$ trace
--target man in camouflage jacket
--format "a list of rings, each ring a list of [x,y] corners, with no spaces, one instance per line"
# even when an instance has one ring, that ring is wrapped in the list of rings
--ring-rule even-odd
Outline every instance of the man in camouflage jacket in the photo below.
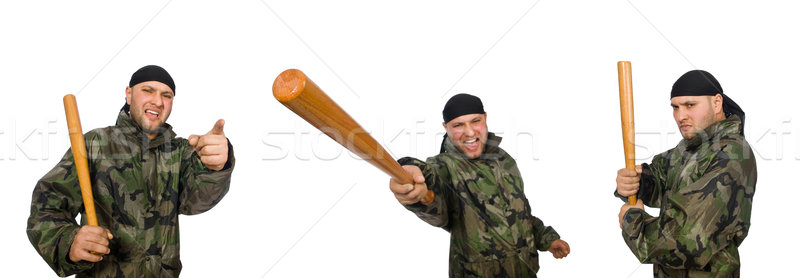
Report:
[[[390,188],[400,202],[424,221],[451,233],[449,268],[450,277],[535,277],[539,267],[537,250],[548,250],[557,258],[564,258],[569,252],[569,246],[553,228],[544,225],[542,221],[531,214],[531,208],[525,195],[521,175],[514,159],[499,146],[501,138],[487,131],[486,116],[479,98],[465,94],[459,94],[450,99],[443,110],[447,135],[443,142],[441,153],[424,161],[408,157],[403,158],[398,161],[414,179],[416,184],[400,184],[394,180],[390,180]],[[431,204],[420,203],[427,190],[432,190],[436,196]]]
[[[684,138],[675,148],[655,156],[650,164],[643,164],[635,170],[619,169],[617,177],[617,196],[626,197],[635,194],[638,198],[636,205],[623,205],[619,215],[623,238],[636,257],[643,263],[654,264],[654,277],[738,277],[740,265],[738,247],[747,235],[750,224],[750,215],[757,174],[755,157],[743,135],[744,113],[735,102],[722,93],[720,85],[712,75],[704,71],[695,70],[685,73],[673,86],[671,103],[676,121]],[[660,208],[660,213],[656,218],[643,211],[643,205]]]
[[[222,130],[224,121],[220,120],[208,135],[192,135],[189,139],[177,138],[170,125],[165,122],[170,113],[174,94],[174,83],[165,69],[155,66],[147,66],[134,73],[126,93],[127,104],[118,115],[116,125],[92,130],[85,135],[86,148],[97,216],[100,227],[87,225],[72,153],[69,149],[59,163],[37,183],[33,193],[30,215],[27,226],[27,234],[34,247],[53,270],[60,276],[76,274],[80,277],[176,277],[180,272],[178,214],[190,215],[205,212],[217,204],[228,191],[234,163],[233,150]],[[82,214],[80,226],[75,220],[78,213]]]

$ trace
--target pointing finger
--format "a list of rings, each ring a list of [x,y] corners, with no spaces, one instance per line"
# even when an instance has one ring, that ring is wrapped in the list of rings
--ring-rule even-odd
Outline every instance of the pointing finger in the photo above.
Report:
[[[211,131],[209,132],[212,134],[220,135],[224,135],[224,131],[223,130],[225,122],[224,119],[219,119],[215,124]]]

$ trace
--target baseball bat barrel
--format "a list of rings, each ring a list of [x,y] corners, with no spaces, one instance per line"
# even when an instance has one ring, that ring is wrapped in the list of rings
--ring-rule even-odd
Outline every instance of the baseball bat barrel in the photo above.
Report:
[[[628,169],[635,170],[635,140],[633,95],[632,90],[632,74],[631,63],[628,61],[618,61],[618,67],[619,89],[621,115],[622,133],[626,168]],[[633,195],[628,197],[629,204],[634,205],[636,202],[636,196]]]
[[[371,136],[349,115],[300,70],[294,69],[288,69],[280,74],[275,80],[273,86],[274,97],[286,107],[344,147],[403,184],[413,184],[413,179],[381,145]],[[434,192],[430,190],[421,202],[428,204],[434,200]]]
[[[88,166],[87,153],[79,115],[75,96],[71,94],[67,94],[63,98],[64,105],[71,145],[72,152],[80,186],[81,193],[87,218],[88,225],[98,226],[98,223],[93,200],[92,190]]]

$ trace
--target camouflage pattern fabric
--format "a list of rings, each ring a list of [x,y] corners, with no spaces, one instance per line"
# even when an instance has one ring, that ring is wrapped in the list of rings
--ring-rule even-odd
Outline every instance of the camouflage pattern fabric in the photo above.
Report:
[[[428,205],[418,203],[405,206],[424,221],[451,233],[451,239],[449,261],[450,277],[535,277],[539,267],[537,250],[546,251],[552,242],[560,238],[556,231],[531,214],[531,208],[523,190],[523,181],[514,159],[498,146],[502,138],[490,133],[484,154],[476,159],[467,158],[447,139],[444,146],[445,152],[429,158],[424,162],[408,157],[398,160],[403,165],[416,165],[421,169],[429,189],[434,191],[436,195],[434,202]]]
[[[754,154],[740,132],[742,126],[739,117],[734,115],[727,119],[713,124],[689,140],[683,140],[673,149],[655,156],[651,164],[644,164],[638,197],[647,206],[661,208],[658,218],[651,216],[641,209],[631,209],[624,215],[622,234],[630,249],[641,262],[654,264],[654,277],[738,277],[740,264],[738,249],[748,232],[757,174]]]
[[[109,243],[110,253],[97,263],[82,261],[74,263],[69,260],[68,253],[73,240],[80,227],[74,218],[80,213],[82,226],[87,224],[71,149],[66,153],[57,166],[39,180],[33,192],[30,215],[27,224],[27,234],[32,244],[42,257],[59,276],[66,276],[75,274],[79,277],[177,277],[181,271],[178,214],[196,214],[204,212],[215,206],[228,191],[234,163],[233,150],[229,142],[229,157],[224,169],[217,172],[206,169],[186,139],[177,138],[169,125],[165,126],[154,139],[149,140],[136,123],[124,112],[120,112],[116,126],[92,130],[85,135],[85,139],[94,199],[99,225],[109,229],[114,237]]]

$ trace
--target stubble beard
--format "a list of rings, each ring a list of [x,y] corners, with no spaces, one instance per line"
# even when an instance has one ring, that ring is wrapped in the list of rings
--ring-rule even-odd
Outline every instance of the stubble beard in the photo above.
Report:
[[[141,129],[144,133],[148,135],[158,133],[164,126],[165,122],[159,122],[157,126],[153,129],[149,128],[144,124],[149,123],[144,114],[144,108],[137,109],[133,107],[131,107],[129,114],[134,121]]]

